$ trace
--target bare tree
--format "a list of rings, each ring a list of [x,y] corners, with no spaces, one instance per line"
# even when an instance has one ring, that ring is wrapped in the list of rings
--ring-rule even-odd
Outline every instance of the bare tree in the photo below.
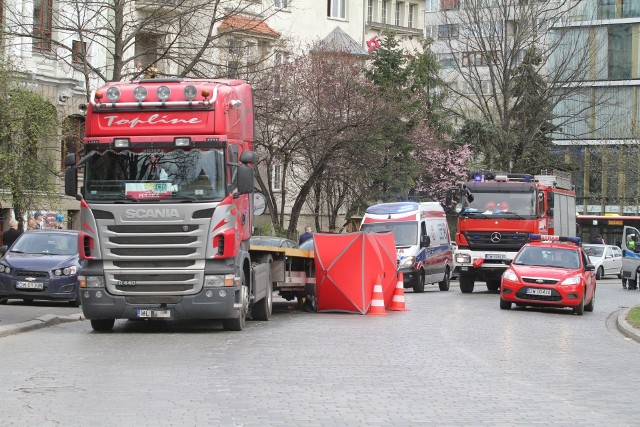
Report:
[[[495,137],[486,140],[483,152],[492,165],[507,171],[522,158],[526,149],[547,138],[549,144],[552,133],[558,134],[573,123],[582,120],[590,107],[584,103],[570,102],[573,98],[581,96],[585,89],[569,82],[583,82],[593,70],[598,41],[564,25],[580,3],[569,0],[546,2],[527,0],[468,0],[460,10],[458,1],[448,1],[439,15],[439,21],[432,33],[449,52],[441,55],[441,61],[449,67],[446,78],[450,82],[449,91],[454,96],[452,111],[466,120],[474,120],[489,128]],[[606,102],[603,97],[595,102]],[[524,71],[523,63],[530,67]]]
[[[336,166],[336,159],[346,159],[357,150],[371,155],[370,142],[367,136],[384,118],[384,101],[375,95],[375,88],[363,77],[363,59],[346,53],[329,52],[311,49],[311,53],[300,56],[283,65],[274,73],[277,77],[264,80],[256,85],[256,115],[258,126],[255,146],[260,155],[260,170],[270,172],[276,163],[282,167],[281,180],[275,193],[271,174],[262,174],[258,179],[258,185],[266,197],[273,223],[285,226],[285,205],[290,206],[290,216],[287,230],[290,235],[294,235],[302,210],[312,194],[323,187],[322,182],[330,176],[324,173]],[[369,167],[375,163],[376,159],[373,153]],[[296,188],[290,195],[286,190]]]
[[[187,76],[223,77],[230,73],[235,74],[241,69],[262,61],[280,35],[264,23],[274,9],[249,0],[163,0],[157,1],[117,0],[68,0],[54,8],[52,0],[35,0],[33,9],[23,8],[21,3],[5,4],[6,25],[3,32],[14,45],[27,46],[65,65],[70,72],[79,73],[85,78],[87,93],[90,87],[105,81],[116,81],[138,77]]]

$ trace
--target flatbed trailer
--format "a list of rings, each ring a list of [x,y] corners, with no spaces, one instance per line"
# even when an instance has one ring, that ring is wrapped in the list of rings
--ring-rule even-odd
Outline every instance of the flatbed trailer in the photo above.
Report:
[[[280,296],[289,301],[297,298],[300,303],[309,295],[315,295],[315,270],[314,251],[301,249],[251,245],[249,251],[253,264],[268,264],[269,268],[270,280],[273,290],[278,292]]]

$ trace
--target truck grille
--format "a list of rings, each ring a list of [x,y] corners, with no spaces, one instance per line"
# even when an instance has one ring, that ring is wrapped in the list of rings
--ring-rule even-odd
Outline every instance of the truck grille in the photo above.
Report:
[[[504,232],[498,231],[494,232],[490,231],[482,232],[471,232],[467,231],[462,233],[469,244],[469,249],[474,250],[503,251],[518,251],[528,240],[529,232]]]

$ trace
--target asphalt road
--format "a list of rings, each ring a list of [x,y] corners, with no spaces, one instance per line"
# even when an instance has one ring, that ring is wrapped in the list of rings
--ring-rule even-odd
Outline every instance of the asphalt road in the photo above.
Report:
[[[621,335],[615,328],[615,317],[624,308],[640,304],[640,292],[623,290],[618,279],[599,281],[595,311],[578,317],[569,310],[549,309],[499,310],[497,293],[484,292],[481,285],[473,294],[460,294],[455,281],[449,293],[430,285],[424,294],[405,293],[408,311],[379,316],[304,313],[281,303],[271,322],[250,322],[243,332],[224,332],[218,322],[161,323],[118,321],[113,333],[94,333],[87,321],[67,323],[0,339],[0,353],[4,362],[0,374],[0,425],[126,426],[131,425],[220,425],[224,426],[307,425],[337,426],[354,425],[585,425],[636,426],[640,417],[638,398],[640,344]]]

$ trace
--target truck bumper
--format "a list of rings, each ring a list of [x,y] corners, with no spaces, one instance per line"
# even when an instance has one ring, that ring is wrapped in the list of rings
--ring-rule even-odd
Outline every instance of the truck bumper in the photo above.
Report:
[[[410,268],[403,268],[399,270],[403,275],[403,284],[404,288],[410,288],[419,280],[419,276],[420,272],[419,271],[409,267]]]
[[[88,319],[140,319],[139,310],[168,311],[170,316],[162,318],[166,320],[199,319],[221,319],[237,317],[239,308],[235,303],[240,301],[240,286],[218,288],[205,288],[199,294],[174,297],[160,297],[159,301],[163,300],[172,302],[152,303],[137,303],[135,297],[109,295],[104,288],[84,288],[80,290],[81,298],[81,306],[84,316]]]

